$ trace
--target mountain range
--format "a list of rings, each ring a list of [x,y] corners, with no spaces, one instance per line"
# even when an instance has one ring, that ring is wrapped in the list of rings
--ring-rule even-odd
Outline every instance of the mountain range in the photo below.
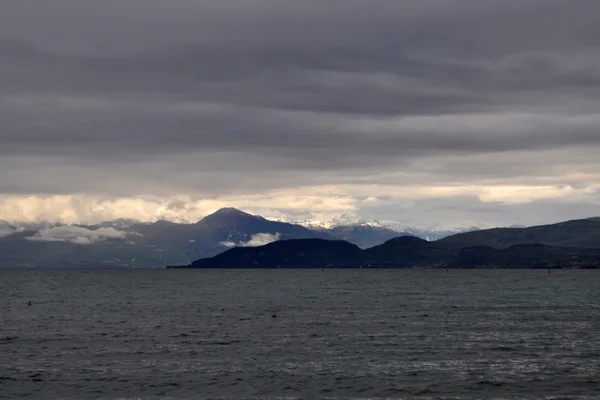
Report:
[[[466,224],[462,224],[450,227],[422,227],[389,220],[379,221],[371,219],[366,219],[352,213],[346,212],[332,218],[323,220],[314,218],[308,219],[292,219],[285,217],[271,217],[267,219],[271,220],[301,225],[314,230],[332,230],[338,228],[346,228],[351,227],[356,228],[370,228],[372,230],[390,231],[413,236],[432,241],[445,237],[459,233],[473,231],[482,229],[480,225]],[[368,229],[364,230],[368,233]]]
[[[224,208],[194,223],[182,223],[162,220],[152,223],[147,223],[129,219],[118,219],[91,225],[67,225],[45,221],[22,223],[0,221],[0,267],[159,267],[169,264],[185,264],[199,258],[212,256],[236,246],[255,246],[278,240],[310,238],[339,239],[353,242],[364,249],[410,232],[399,232],[350,214],[345,214],[319,225],[313,221],[302,224],[275,220],[249,214],[233,208]]]
[[[196,260],[213,257],[233,247],[247,248],[261,246],[272,242],[299,239],[320,239],[330,241],[342,240],[366,251],[397,237],[417,235],[409,231],[399,231],[376,221],[363,220],[348,214],[322,224],[297,224],[269,219],[249,214],[233,208],[226,208],[209,215],[195,223],[181,223],[166,221],[147,223],[124,219],[108,221],[93,225],[64,225],[42,221],[26,224],[0,222],[0,267],[162,267],[168,265],[187,265]],[[539,243],[551,246],[580,247],[600,247],[600,217],[541,227],[523,228],[503,228],[459,233],[429,242],[455,249],[477,246],[487,246],[500,251],[516,244],[532,244]]]
[[[214,255],[234,246],[259,245],[281,239],[319,238],[330,239],[335,238],[326,233],[313,231],[302,226],[271,221],[229,208],[220,210],[193,224],[186,224],[164,221],[148,223],[126,220],[109,221],[94,225],[31,224],[18,226],[4,223],[0,229],[0,267],[160,267],[172,263],[187,263],[195,259]]]

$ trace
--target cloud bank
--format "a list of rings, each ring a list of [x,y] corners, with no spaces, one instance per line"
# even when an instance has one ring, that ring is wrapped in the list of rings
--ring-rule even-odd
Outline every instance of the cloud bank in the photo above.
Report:
[[[83,245],[88,245],[110,239],[124,239],[128,234],[127,232],[119,231],[113,228],[100,228],[93,230],[76,226],[59,226],[41,230],[34,235],[26,238],[27,240],[34,241],[59,242],[68,242]]]

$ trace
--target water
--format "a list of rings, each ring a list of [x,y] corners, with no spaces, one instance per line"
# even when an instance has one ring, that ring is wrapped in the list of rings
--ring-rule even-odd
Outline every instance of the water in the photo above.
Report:
[[[600,398],[600,271],[579,271],[575,279],[572,271],[492,270],[419,270],[0,270],[0,398],[71,399],[191,399],[328,398],[332,399],[415,398]]]

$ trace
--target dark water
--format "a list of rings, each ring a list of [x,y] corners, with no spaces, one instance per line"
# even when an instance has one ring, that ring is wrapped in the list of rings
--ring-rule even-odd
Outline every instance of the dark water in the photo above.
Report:
[[[338,399],[411,398],[600,398],[600,271],[578,271],[576,279],[571,271],[537,271],[525,270],[478,271],[400,270],[245,270],[0,270],[0,398],[71,399],[185,399],[334,398]]]

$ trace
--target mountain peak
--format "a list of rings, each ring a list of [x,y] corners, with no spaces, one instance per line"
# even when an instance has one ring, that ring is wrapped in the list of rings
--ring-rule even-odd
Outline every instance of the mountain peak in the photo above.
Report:
[[[225,216],[244,215],[251,215],[236,208],[230,207],[225,207],[227,208],[222,208],[209,215],[210,216]]]
[[[330,222],[334,227],[343,226],[369,226],[382,227],[378,222],[372,220],[368,220],[363,218],[356,214],[348,212],[345,212],[334,218]]]
[[[311,218],[300,220],[292,220],[283,216],[267,218],[272,221],[273,221],[297,224],[312,229],[331,229],[339,227],[348,226],[354,227],[359,226],[381,227],[381,225],[373,220],[368,220],[361,217],[356,214],[348,212],[346,212],[329,219],[321,219],[314,216]]]
[[[133,225],[140,224],[141,222],[137,220],[133,219],[122,218],[118,218],[116,219],[102,222],[98,224],[97,225],[101,227],[110,227],[118,229],[128,229],[132,227]]]
[[[221,208],[215,212],[206,216],[197,223],[224,224],[228,224],[235,223],[242,220],[248,221],[251,220],[258,220],[262,218],[262,217],[257,216],[247,213],[235,208]]]

